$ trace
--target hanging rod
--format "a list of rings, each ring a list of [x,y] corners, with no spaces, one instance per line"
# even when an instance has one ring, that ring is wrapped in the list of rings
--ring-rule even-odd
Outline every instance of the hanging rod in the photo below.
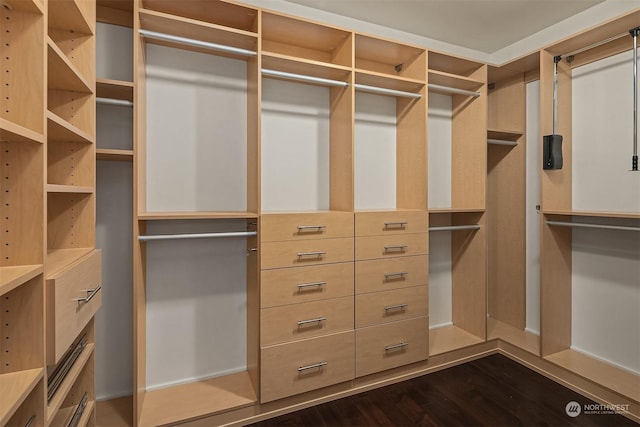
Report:
[[[366,85],[358,84],[354,84],[354,88],[359,91],[379,94],[419,99],[421,98],[421,94],[412,92],[396,90],[378,87]]]
[[[138,241],[172,240],[183,239],[213,238],[234,237],[247,237],[256,236],[258,232],[252,231],[247,232],[226,232],[204,233],[182,234],[151,235],[142,235],[138,236]]]
[[[433,90],[446,92],[456,94],[466,95],[468,96],[479,97],[481,93],[462,89],[435,84],[428,84],[428,88]]]
[[[117,99],[108,98],[100,97],[96,97],[96,103],[98,104],[109,105],[118,106],[129,107],[133,107],[133,103],[132,101]]]
[[[633,40],[633,127],[633,139],[632,162],[632,171],[638,171],[638,97],[638,52],[637,41],[640,34],[640,27],[636,27],[636,28],[629,30]]]
[[[487,139],[488,144],[498,145],[513,146],[517,146],[517,142],[508,140],[492,139]]]
[[[236,54],[246,56],[256,56],[257,54],[255,51],[229,46],[219,44],[210,42],[178,36],[152,31],[140,29],[139,34],[145,38],[165,41],[174,42],[180,44],[198,47],[223,52]]]
[[[567,227],[576,228],[581,228],[604,229],[616,230],[633,231],[640,232],[640,227],[626,226],[605,225],[601,224],[592,224],[573,222],[550,221],[546,221],[546,225]]]
[[[348,82],[317,77],[300,74],[286,72],[268,69],[263,68],[261,71],[263,76],[278,77],[292,80],[296,80],[305,82],[316,83],[330,86],[341,87],[345,87],[350,86]]]
[[[476,230],[481,228],[481,226],[477,224],[473,224],[475,225],[467,225],[449,226],[445,226],[429,227],[429,231],[448,231],[469,230]]]
[[[566,58],[566,60],[570,62],[572,59],[571,57],[586,51],[603,45],[629,35],[629,31],[610,37],[606,39],[575,50],[559,56]]]

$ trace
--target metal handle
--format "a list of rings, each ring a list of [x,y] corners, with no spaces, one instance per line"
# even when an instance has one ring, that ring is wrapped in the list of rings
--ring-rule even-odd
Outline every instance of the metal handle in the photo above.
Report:
[[[384,248],[385,252],[392,251],[392,250],[405,251],[408,247],[408,245],[395,245],[393,246],[384,246]]]
[[[319,231],[320,231],[326,228],[326,225],[301,225],[297,226],[298,231],[314,230]]]
[[[328,282],[324,281],[320,281],[318,282],[314,282],[297,284],[298,291],[299,290],[300,290],[311,287],[320,287],[324,285]]]
[[[329,363],[322,361],[324,362],[321,362],[305,366],[299,367],[297,368],[299,373],[300,372],[301,372],[312,369],[319,368],[326,366]]]
[[[386,311],[398,309],[403,310],[407,307],[408,307],[408,304],[404,303],[403,304],[399,304],[387,306],[384,307],[385,312]]]
[[[400,228],[404,228],[408,225],[408,221],[397,221],[395,222],[384,222],[384,227],[387,228],[396,227]]]
[[[327,318],[325,317],[319,317],[317,318],[311,319],[298,321],[297,324],[298,326],[302,326],[313,323],[320,323],[327,320]]]
[[[97,288],[82,290],[87,293],[87,297],[78,298],[74,298],[75,301],[77,301],[78,305],[84,304],[89,302],[101,289],[101,285],[96,287]]]
[[[384,276],[385,280],[394,277],[398,277],[404,278],[404,276],[408,275],[408,272],[404,271],[399,272],[385,273]]]
[[[401,342],[401,343],[393,345],[387,346],[383,349],[385,349],[385,351],[388,351],[396,349],[403,348],[409,345],[409,344],[405,342]]]
[[[325,255],[326,255],[326,251],[315,251],[311,252],[301,252],[297,253],[297,256],[300,257],[312,256],[321,257]]]

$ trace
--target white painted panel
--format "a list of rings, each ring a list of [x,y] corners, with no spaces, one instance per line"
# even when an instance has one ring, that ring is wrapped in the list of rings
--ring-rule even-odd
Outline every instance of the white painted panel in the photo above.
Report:
[[[133,36],[131,28],[108,24],[98,22],[96,26],[96,78],[119,80],[133,82]]]
[[[540,133],[540,105],[539,92],[540,84],[538,80],[526,85],[526,193],[526,329],[536,334],[540,332],[540,224],[541,218],[535,207],[540,204],[540,172],[541,168],[540,149],[541,140]]]
[[[155,241],[147,243],[147,362],[147,390],[171,385],[239,371],[246,369],[246,240],[242,238],[220,238],[216,239],[200,239]],[[147,234],[163,234],[232,231],[242,231],[246,228],[245,221],[154,221],[148,223]]]
[[[146,49],[147,75],[147,211],[246,211],[246,173],[247,103],[246,62],[239,60],[198,53],[149,44]]]
[[[396,98],[365,93],[356,93],[355,129],[355,209],[396,209]]]
[[[133,339],[132,300],[132,255],[133,168],[131,162],[98,161],[97,165],[96,204],[97,211],[96,226],[96,247],[102,249],[102,305],[95,318],[96,349],[95,368],[96,395],[98,399],[114,398],[132,394],[132,369]]]
[[[433,93],[429,93],[428,102],[428,202],[429,208],[451,208],[451,172],[452,158],[451,149],[452,127],[452,100],[450,96]]]
[[[262,180],[262,211],[296,211],[329,209],[329,131],[330,97],[329,88],[271,79],[263,79],[262,94]]]
[[[579,210],[613,211],[636,212],[640,211],[640,172],[630,172],[633,136],[633,120],[632,51],[573,69],[573,208]]]
[[[431,232],[429,235],[429,320],[431,328],[435,327],[448,325],[452,324],[452,273],[451,250],[451,232],[442,231],[444,232]]]
[[[640,292],[640,238],[638,232],[622,231],[573,229],[572,271],[572,348],[581,351],[640,374]]]
[[[96,147],[101,148],[133,150],[133,109],[129,107],[106,105],[97,104],[96,109],[97,118],[96,129]]]

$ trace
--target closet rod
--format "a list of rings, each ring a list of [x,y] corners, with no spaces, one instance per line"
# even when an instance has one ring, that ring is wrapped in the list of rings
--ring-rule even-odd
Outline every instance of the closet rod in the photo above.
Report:
[[[572,222],[550,221],[546,221],[546,224],[552,226],[558,226],[576,228],[608,229],[613,230],[633,231],[640,232],[640,227],[626,226],[605,225],[601,224],[592,224]]]
[[[466,95],[468,96],[479,97],[481,93],[462,89],[435,84],[428,84],[428,88],[433,90],[446,92],[456,94]]]
[[[513,141],[496,139],[489,139],[487,140],[488,144],[498,145],[515,146],[517,145],[517,142]]]
[[[331,86],[340,87],[345,87],[349,86],[349,83],[343,81],[328,79],[305,75],[274,70],[268,69],[263,68],[261,71],[263,76],[277,77],[287,79],[320,84]]]
[[[246,56],[256,56],[257,54],[255,51],[209,42],[178,36],[152,31],[140,29],[139,34],[145,38],[165,41],[174,42],[180,44],[198,47],[223,52],[236,54]]]
[[[354,88],[360,91],[379,94],[419,99],[421,98],[421,94],[412,92],[396,90],[378,87],[366,85],[358,84],[354,84]]]
[[[476,230],[481,228],[481,226],[477,224],[473,224],[475,225],[470,225],[448,226],[443,226],[429,227],[429,231],[448,231],[469,230]]]
[[[603,40],[575,50],[559,56],[567,59],[569,62],[573,59],[571,57],[594,48],[601,46],[608,43],[619,39],[629,34],[629,31],[613,36]]]
[[[258,232],[252,231],[248,232],[227,232],[205,233],[181,234],[152,235],[141,235],[138,237],[139,241],[171,240],[182,239],[214,238],[233,237],[247,237],[256,236]]]
[[[118,106],[129,107],[133,107],[133,103],[132,101],[117,99],[98,97],[96,97],[96,103],[98,104],[109,105]]]

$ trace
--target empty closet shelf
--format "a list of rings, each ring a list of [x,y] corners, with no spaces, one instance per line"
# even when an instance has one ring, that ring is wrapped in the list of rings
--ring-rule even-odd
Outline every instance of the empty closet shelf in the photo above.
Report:
[[[171,240],[184,239],[216,238],[243,237],[249,237],[256,236],[258,232],[252,231],[246,232],[225,232],[203,233],[179,234],[150,235],[142,235],[138,236],[139,241]]]
[[[323,85],[339,87],[348,87],[350,83],[343,81],[330,79],[300,74],[268,69],[263,68],[261,71],[262,75],[268,77],[280,78],[284,79],[304,82]]]
[[[152,31],[141,29],[140,28],[139,33],[144,38],[174,43],[217,51],[245,56],[254,56],[258,54],[255,51],[205,41],[184,37]]]
[[[546,221],[546,224],[552,226],[556,226],[576,228],[580,228],[603,229],[612,230],[631,231],[640,232],[640,226],[623,226],[619,225],[599,224],[594,224],[574,222],[550,221]]]

